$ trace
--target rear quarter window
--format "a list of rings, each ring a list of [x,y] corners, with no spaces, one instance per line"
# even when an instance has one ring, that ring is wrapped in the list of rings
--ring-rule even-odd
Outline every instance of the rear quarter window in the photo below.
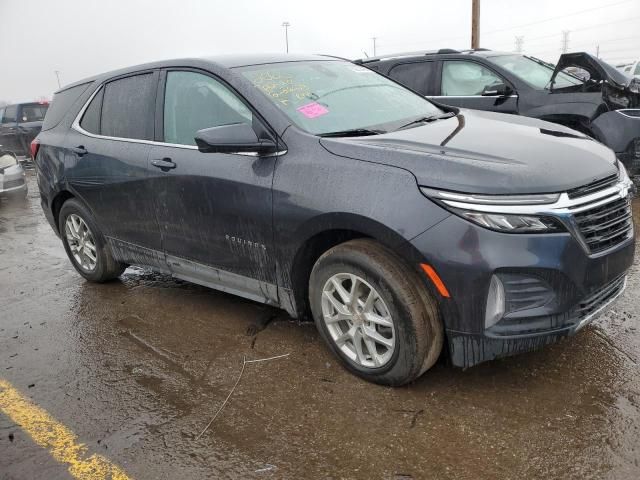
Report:
[[[58,125],[73,105],[87,89],[92,82],[89,82],[84,84],[78,85],[59,92],[55,94],[51,103],[45,115],[42,130],[48,130],[53,128]]]
[[[81,128],[90,133],[96,134],[100,134],[100,119],[104,89],[105,88],[101,88],[93,98],[84,113],[80,125]]]

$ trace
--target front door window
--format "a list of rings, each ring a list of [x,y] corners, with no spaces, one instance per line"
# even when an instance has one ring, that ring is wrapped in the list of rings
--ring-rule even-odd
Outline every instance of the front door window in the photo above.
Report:
[[[496,84],[504,83],[504,80],[490,70],[477,63],[468,61],[445,61],[443,65],[441,95],[446,96],[479,96],[486,88]]]
[[[194,137],[199,130],[225,125],[240,123],[252,124],[252,113],[242,101],[227,87],[220,82],[208,76],[196,72],[182,71],[168,72],[165,91],[164,114],[164,142],[173,144],[186,145],[196,145]]]

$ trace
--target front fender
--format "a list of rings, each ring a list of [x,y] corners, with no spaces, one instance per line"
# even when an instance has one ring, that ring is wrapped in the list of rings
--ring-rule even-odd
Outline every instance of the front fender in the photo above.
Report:
[[[638,112],[636,117],[628,113],[624,110],[617,110],[604,113],[597,118],[592,122],[592,128],[597,139],[612,149],[617,153],[625,152],[633,139],[640,138],[640,110],[629,110],[628,112]]]

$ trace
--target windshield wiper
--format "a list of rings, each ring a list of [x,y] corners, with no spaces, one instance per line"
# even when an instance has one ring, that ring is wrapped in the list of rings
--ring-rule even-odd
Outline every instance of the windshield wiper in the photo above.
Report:
[[[358,128],[354,129],[350,129],[341,131],[330,132],[317,135],[323,137],[347,137],[364,136],[368,136],[382,134],[387,132],[383,130],[368,129],[362,128]]]
[[[435,115],[423,117],[418,118],[408,123],[397,128],[396,131],[404,129],[417,124],[431,122],[437,120],[443,119],[450,118],[457,114],[454,112],[448,112],[441,115]]]

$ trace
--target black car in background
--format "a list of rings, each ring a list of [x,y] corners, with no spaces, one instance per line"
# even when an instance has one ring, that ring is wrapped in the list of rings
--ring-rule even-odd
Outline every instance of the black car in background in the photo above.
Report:
[[[528,116],[564,125],[595,138],[615,151],[617,156],[624,164],[632,177],[640,176],[640,81],[629,76],[603,61],[587,53],[562,54],[556,66],[533,57],[514,53],[497,52],[484,49],[463,51],[443,49],[438,51],[402,53],[358,60],[356,62],[385,75],[440,103],[453,106]]]
[[[18,157],[31,157],[30,146],[31,142],[38,134],[41,130],[44,118],[49,106],[48,102],[29,102],[6,105],[0,109],[0,144],[3,150],[12,152]]]
[[[432,366],[444,349],[454,365],[462,367],[539,347],[581,330],[621,294],[635,253],[627,171],[609,148],[567,127],[530,118],[439,106],[386,77],[351,62],[323,56],[259,55],[164,61],[104,74],[73,84],[57,93],[33,148],[43,210],[77,271],[89,281],[102,282],[118,277],[129,264],[145,265],[173,276],[285,309],[293,317],[312,316],[327,345],[349,370],[369,380],[394,386],[412,381]]]

